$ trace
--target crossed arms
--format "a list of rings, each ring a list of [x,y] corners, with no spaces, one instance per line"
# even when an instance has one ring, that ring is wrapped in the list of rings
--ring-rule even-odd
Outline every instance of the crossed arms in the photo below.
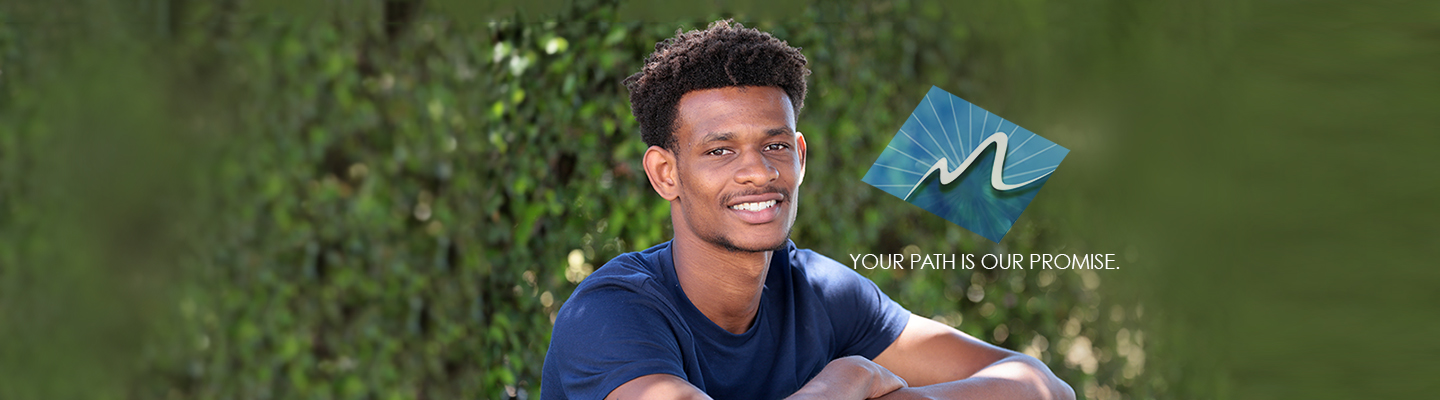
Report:
[[[789,399],[937,399],[956,398],[977,399],[1075,399],[1074,390],[1059,379],[1038,359],[988,344],[953,328],[923,317],[912,315],[901,335],[873,361],[857,356],[845,357],[833,361]],[[608,395],[606,399],[711,399],[682,378],[666,374],[654,374],[640,377],[622,384]]]

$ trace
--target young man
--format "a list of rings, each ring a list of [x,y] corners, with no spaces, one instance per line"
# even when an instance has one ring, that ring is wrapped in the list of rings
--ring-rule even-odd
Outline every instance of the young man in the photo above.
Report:
[[[774,399],[779,398],[866,399],[870,398],[1073,399],[1074,391],[1034,358],[985,343],[948,326],[909,313],[855,271],[812,251],[799,249],[788,239],[800,201],[795,197],[805,174],[806,139],[794,126],[806,92],[807,60],[796,49],[768,34],[727,21],[714,22],[706,30],[682,33],[659,44],[640,72],[625,80],[647,149],[642,163],[655,192],[670,202],[675,239],[646,250],[616,257],[583,281],[560,310],[542,372],[543,399]]]

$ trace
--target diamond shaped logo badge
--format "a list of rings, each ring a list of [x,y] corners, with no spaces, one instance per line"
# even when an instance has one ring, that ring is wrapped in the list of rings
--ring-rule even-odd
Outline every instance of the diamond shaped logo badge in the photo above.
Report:
[[[936,87],[932,87],[880,155],[862,180],[871,185],[998,243],[1002,239],[1070,151],[1030,131]]]

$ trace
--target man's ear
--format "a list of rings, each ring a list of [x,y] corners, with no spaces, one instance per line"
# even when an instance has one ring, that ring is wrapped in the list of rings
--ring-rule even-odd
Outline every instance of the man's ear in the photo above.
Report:
[[[671,151],[659,146],[650,146],[643,157],[643,167],[652,187],[660,196],[668,201],[674,201],[679,195],[676,157]]]
[[[800,172],[797,181],[797,186],[802,183],[805,175],[805,166],[807,155],[807,146],[803,134],[797,131],[796,134],[796,149],[799,156],[800,168]]]

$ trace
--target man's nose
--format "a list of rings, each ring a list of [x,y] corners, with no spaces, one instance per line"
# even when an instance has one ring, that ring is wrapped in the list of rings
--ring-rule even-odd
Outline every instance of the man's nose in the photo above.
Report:
[[[751,151],[742,155],[741,161],[742,165],[736,174],[736,182],[742,184],[753,184],[759,186],[763,186],[777,179],[779,175],[779,171],[764,155],[757,151]]]

